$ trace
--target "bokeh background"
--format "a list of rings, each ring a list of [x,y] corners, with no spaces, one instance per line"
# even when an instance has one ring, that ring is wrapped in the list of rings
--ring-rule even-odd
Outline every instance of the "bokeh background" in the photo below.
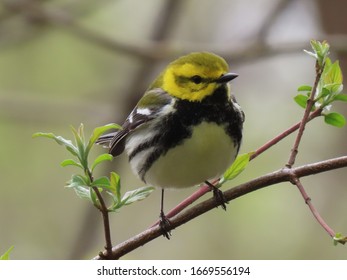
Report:
[[[336,0],[230,0],[149,0],[145,1],[125,0],[45,0],[7,0],[0,3],[0,192],[0,254],[14,244],[11,259],[88,259],[96,255],[104,246],[103,232],[100,214],[88,202],[78,198],[72,190],[64,188],[65,183],[76,170],[71,167],[63,168],[58,164],[69,156],[65,149],[46,139],[32,139],[31,135],[38,131],[51,132],[71,139],[70,125],[77,126],[83,122],[88,135],[94,127],[111,122],[122,123],[150,82],[172,59],[191,51],[212,51],[226,58],[233,71],[240,74],[232,83],[232,88],[246,115],[242,152],[252,151],[299,120],[303,112],[293,101],[298,85],[312,84],[314,79],[314,60],[302,51],[309,47],[309,39],[327,39],[331,46],[331,54],[334,59],[339,59],[346,74],[347,28],[347,2]],[[127,255],[125,259],[347,259],[346,246],[333,246],[333,242],[312,216],[297,189],[288,182],[262,189],[231,202],[226,212],[216,209],[173,231],[172,241],[159,238]],[[346,170],[339,170],[302,179],[313,202],[327,222],[335,231],[347,234],[347,202]],[[296,165],[313,162],[346,154],[346,128],[334,128],[317,119],[307,127]],[[160,191],[155,191],[148,199],[124,208],[118,213],[111,215],[112,237],[114,245],[146,229],[158,218]],[[247,170],[225,189],[280,168],[287,162],[293,139],[292,135],[252,162]],[[123,192],[143,185],[130,171],[126,157],[122,156],[98,169],[98,176],[116,170],[122,177]],[[171,208],[195,190],[167,191],[166,209]],[[342,113],[347,113],[342,104],[333,108]],[[102,147],[96,147],[93,156],[103,152]]]

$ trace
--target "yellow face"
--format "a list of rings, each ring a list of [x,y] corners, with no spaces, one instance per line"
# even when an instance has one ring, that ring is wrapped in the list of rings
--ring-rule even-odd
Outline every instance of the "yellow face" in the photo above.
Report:
[[[182,57],[170,64],[165,71],[163,75],[162,86],[163,89],[170,94],[178,98],[193,101],[200,101],[214,92],[222,84],[217,80],[227,73],[228,66],[224,60],[218,56],[208,53],[192,53],[192,54]]]

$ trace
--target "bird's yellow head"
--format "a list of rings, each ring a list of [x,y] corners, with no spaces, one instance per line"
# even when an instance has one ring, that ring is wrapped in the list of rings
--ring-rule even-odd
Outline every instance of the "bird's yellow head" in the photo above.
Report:
[[[192,53],[181,57],[169,64],[160,77],[161,87],[171,95],[181,99],[192,101],[199,101],[212,94],[219,87],[237,77],[238,74],[228,73],[228,65],[224,59],[214,54],[206,52],[199,52],[197,53]]]

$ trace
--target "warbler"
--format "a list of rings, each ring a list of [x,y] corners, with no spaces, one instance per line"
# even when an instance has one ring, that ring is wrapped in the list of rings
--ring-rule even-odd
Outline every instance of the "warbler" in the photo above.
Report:
[[[149,87],[125,121],[121,130],[101,136],[96,143],[109,147],[109,153],[116,157],[126,150],[132,170],[143,182],[162,189],[160,216],[160,225],[164,234],[168,239],[171,232],[167,229],[170,223],[163,212],[164,188],[182,188],[194,186],[205,182],[212,188],[214,195],[225,210],[225,203],[223,193],[211,184],[210,180],[219,178],[233,162],[238,154],[242,137],[244,114],[230,90],[228,82],[236,78],[237,74],[228,72],[229,67],[224,59],[212,53],[206,52],[195,52],[181,57],[171,62]]]

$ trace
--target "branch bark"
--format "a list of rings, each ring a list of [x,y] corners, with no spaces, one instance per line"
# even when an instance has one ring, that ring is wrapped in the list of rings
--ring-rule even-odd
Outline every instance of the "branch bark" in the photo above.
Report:
[[[299,178],[320,173],[345,167],[347,167],[347,156],[344,156],[335,158],[315,163],[309,164],[294,168],[284,168],[257,178],[232,188],[224,192],[225,198],[230,201],[262,188],[283,182],[293,182],[293,178]],[[135,236],[123,242],[112,248],[112,259],[118,259],[128,253],[162,235],[159,225],[146,230]],[[213,209],[218,206],[214,198],[210,198],[185,211],[170,219],[171,225],[171,230],[176,228],[193,219]],[[96,256],[94,259],[100,259],[100,256]]]

